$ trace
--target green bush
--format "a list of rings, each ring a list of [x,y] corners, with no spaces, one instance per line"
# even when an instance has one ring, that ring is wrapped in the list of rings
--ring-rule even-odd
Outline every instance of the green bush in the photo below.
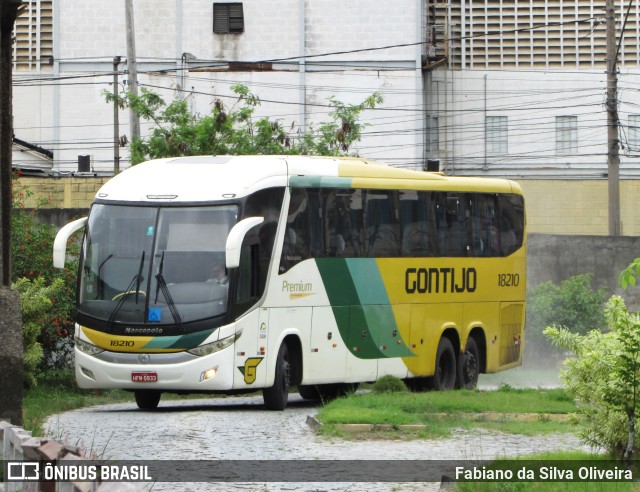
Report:
[[[621,458],[629,442],[633,442],[629,434],[634,430],[629,425],[630,421],[635,419],[636,409],[640,402],[636,395],[640,393],[640,318],[636,315],[628,312],[621,297],[613,296],[607,301],[605,309],[606,321],[611,331],[605,332],[593,330],[585,335],[571,332],[565,328],[553,326],[545,329],[544,333],[556,345],[576,355],[565,361],[566,369],[561,372],[561,379],[566,390],[576,401],[578,410],[575,416],[575,422],[578,426],[578,434],[584,443],[596,448],[603,448],[609,453]],[[640,442],[635,439],[634,454],[640,451]]]
[[[31,280],[43,278],[46,286],[58,282],[57,287],[50,291],[51,305],[45,317],[41,321],[40,332],[36,335],[44,354],[40,363],[47,368],[67,368],[71,363],[73,329],[75,318],[75,301],[77,262],[72,259],[64,270],[54,269],[52,262],[52,249],[57,230],[53,225],[39,223],[36,219],[34,210],[24,209],[24,200],[32,194],[28,187],[19,184],[19,174],[13,174],[13,190],[12,241],[12,282],[18,282],[22,277]],[[78,238],[71,238],[68,251],[71,258],[78,258]],[[42,205],[48,200],[44,199],[38,206]]]
[[[527,301],[525,351],[525,356],[531,359],[538,359],[542,356],[549,355],[559,355],[559,350],[551,345],[548,339],[542,334],[545,327],[553,325],[565,327],[569,332],[581,334],[585,334],[595,329],[602,329],[606,326],[603,309],[606,298],[606,289],[599,289],[594,291],[591,287],[592,274],[583,274],[569,278],[558,285],[551,282],[542,283],[529,291]]]
[[[38,340],[44,323],[52,306],[52,299],[58,291],[64,288],[63,280],[55,279],[49,286],[41,276],[33,280],[25,278],[18,279],[11,287],[20,293],[20,298],[22,317],[24,348],[23,362],[24,366],[24,380],[27,387],[36,387],[40,363],[44,355],[42,347]]]
[[[387,375],[379,379],[374,383],[372,388],[373,392],[379,393],[400,392],[404,392],[408,391],[407,387],[403,381],[393,376]]]

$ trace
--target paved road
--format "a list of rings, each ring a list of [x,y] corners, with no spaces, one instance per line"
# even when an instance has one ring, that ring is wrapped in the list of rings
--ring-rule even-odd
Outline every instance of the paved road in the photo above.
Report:
[[[307,416],[317,413],[315,406],[292,395],[288,409],[282,413],[264,410],[261,397],[240,397],[162,401],[157,412],[139,411],[134,402],[84,408],[50,417],[45,425],[49,435],[65,439],[69,444],[79,445],[105,459],[155,460],[217,459],[244,460],[286,459],[293,460],[328,460],[345,459],[378,460],[388,458],[400,460],[469,460],[526,454],[548,449],[575,449],[580,447],[577,438],[567,435],[527,438],[484,431],[460,432],[448,439],[404,441],[349,441],[319,437],[306,424]],[[228,484],[220,485],[160,483],[148,486],[150,490],[374,490],[391,490],[390,484],[354,484],[334,483],[306,484]],[[392,490],[438,490],[439,484],[405,484]]]

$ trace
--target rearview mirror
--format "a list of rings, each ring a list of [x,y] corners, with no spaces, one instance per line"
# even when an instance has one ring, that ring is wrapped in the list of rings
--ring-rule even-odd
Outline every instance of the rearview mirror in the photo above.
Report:
[[[230,230],[226,243],[226,268],[237,268],[240,263],[240,253],[242,243],[247,232],[264,221],[264,217],[251,217],[243,219],[239,222]]]
[[[61,228],[57,234],[53,246],[53,266],[56,268],[63,269],[65,265],[67,242],[70,236],[80,229],[84,227],[88,217],[84,217],[68,224]]]

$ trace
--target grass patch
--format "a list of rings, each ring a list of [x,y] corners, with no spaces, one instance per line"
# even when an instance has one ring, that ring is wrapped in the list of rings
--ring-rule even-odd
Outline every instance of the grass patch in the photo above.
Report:
[[[119,390],[83,390],[78,388],[75,383],[73,371],[55,371],[47,374],[39,375],[38,384],[35,388],[25,390],[23,400],[23,429],[32,431],[32,436],[44,436],[42,425],[47,417],[54,414],[83,407],[110,403],[130,401],[134,398],[131,393]]]
[[[480,427],[514,433],[532,435],[548,432],[567,432],[567,422],[559,422],[552,418],[555,415],[566,415],[576,410],[574,402],[562,389],[537,390],[533,389],[516,389],[506,386],[494,391],[467,390],[438,392],[414,393],[409,392],[356,394],[330,402],[321,409],[317,417],[324,425],[322,433],[335,434],[340,424],[409,425],[420,424],[426,427],[422,430],[427,433],[427,437],[439,437],[449,434],[451,429]],[[539,414],[538,418],[534,416],[523,422],[508,418],[495,418],[495,414],[503,414],[507,416],[520,413]],[[479,416],[469,417],[473,414],[484,414],[488,412],[494,413],[493,418],[484,420]]]
[[[513,482],[463,482],[455,484],[454,491],[459,492],[518,492],[522,491],[547,492],[578,492],[582,491],[589,492],[603,491],[608,492],[624,492],[637,490],[637,484],[628,482],[614,482],[610,481],[594,482],[547,481],[529,482]],[[555,451],[541,453],[515,458],[500,459],[493,462],[501,469],[507,469],[506,465],[500,466],[499,462],[508,461],[508,467],[515,471],[523,466],[519,462],[545,461],[544,466],[556,466],[561,469],[578,468],[579,466],[590,465],[597,461],[610,462],[615,462],[614,458],[606,455],[596,454],[580,451]],[[577,461],[575,467],[566,462]],[[486,468],[491,468],[492,464],[488,464]],[[619,461],[616,465],[621,468]],[[607,468],[603,463],[602,469]]]

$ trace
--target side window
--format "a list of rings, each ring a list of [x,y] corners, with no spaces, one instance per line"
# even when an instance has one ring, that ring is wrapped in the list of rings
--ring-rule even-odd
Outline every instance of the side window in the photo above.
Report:
[[[245,253],[244,257],[256,262],[255,271],[251,274],[255,277],[252,281],[256,284],[255,295],[259,298],[263,294],[273,251],[278,222],[284,194],[284,188],[272,188],[261,190],[248,197],[245,203],[243,217],[259,216],[264,217],[264,222],[247,234],[243,243],[243,248],[248,247],[253,252]]]
[[[362,256],[362,191],[350,189],[338,189],[334,190],[324,190],[325,208],[325,246],[324,257],[357,257]]]
[[[299,262],[317,254],[319,244],[321,240],[321,229],[318,205],[318,191],[313,189],[293,188],[291,194],[280,262],[279,272],[283,273]]]
[[[399,191],[399,200],[400,226],[402,235],[401,248],[401,254],[405,257],[421,257],[434,256],[437,252],[437,247],[435,221],[435,211],[433,207],[433,194],[429,192],[407,191]]]
[[[397,213],[398,209],[394,202],[397,194],[391,191],[366,190],[365,225],[365,240],[366,256],[371,257],[396,257],[400,255],[400,227]]]
[[[522,196],[513,194],[499,196],[500,216],[499,232],[501,248],[501,255],[506,256],[512,253],[522,246],[524,235],[524,227],[525,223],[524,212],[524,205]]]
[[[501,255],[498,213],[498,202],[497,195],[493,194],[472,194],[472,215],[471,224],[472,228],[471,251],[474,256],[484,256],[486,257],[497,256]]]
[[[440,256],[452,257],[467,256],[470,248],[469,241],[469,235],[471,227],[470,218],[471,213],[470,208],[469,196],[465,193],[455,192],[436,192],[436,218],[438,241],[438,250]]]

